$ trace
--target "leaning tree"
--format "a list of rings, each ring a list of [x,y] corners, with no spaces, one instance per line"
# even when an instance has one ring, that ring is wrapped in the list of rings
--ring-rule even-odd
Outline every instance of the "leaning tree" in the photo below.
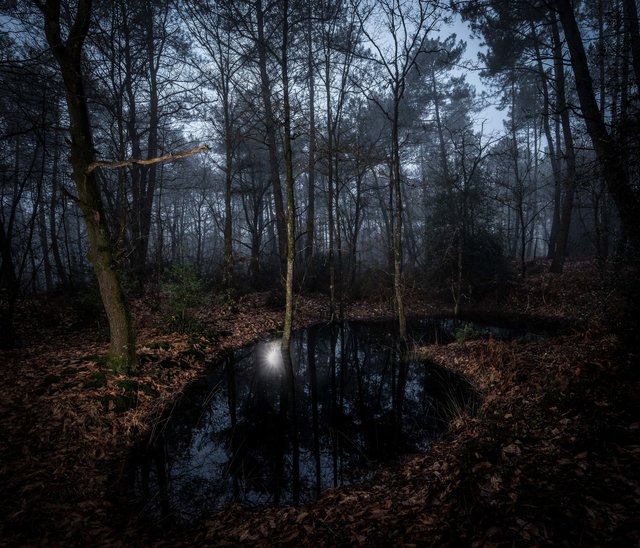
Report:
[[[42,13],[46,40],[59,67],[63,82],[70,125],[70,160],[72,167],[72,176],[77,192],[76,201],[85,221],[90,248],[89,257],[96,276],[102,301],[107,315],[110,331],[110,360],[129,371],[136,369],[135,337],[131,318],[117,267],[106,215],[96,175],[92,168],[96,159],[93,141],[93,134],[83,74],[83,46],[89,31],[92,9],[92,0],[78,0],[73,21],[67,29],[61,22],[61,0],[33,0]]]

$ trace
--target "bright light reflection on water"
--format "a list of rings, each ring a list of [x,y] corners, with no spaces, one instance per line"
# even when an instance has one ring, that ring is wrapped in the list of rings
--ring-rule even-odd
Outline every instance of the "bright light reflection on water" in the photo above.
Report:
[[[262,361],[270,370],[281,371],[283,366],[281,343],[281,339],[276,339],[276,340],[263,344],[263,348],[262,352],[263,356]]]
[[[295,383],[287,382],[288,375],[273,373],[284,371],[279,338],[238,350],[197,381],[184,394],[146,459],[139,460],[133,490],[144,516],[155,522],[162,516],[187,522],[237,502],[252,505],[278,505],[312,501],[326,488],[360,482],[370,477],[377,463],[385,463],[403,453],[426,450],[447,424],[445,412],[452,398],[462,406],[474,398],[468,384],[450,372],[432,364],[415,361],[401,362],[395,349],[394,322],[345,322],[338,327],[316,326],[294,332],[291,347]],[[415,323],[412,338],[422,341],[446,339],[438,324]]]

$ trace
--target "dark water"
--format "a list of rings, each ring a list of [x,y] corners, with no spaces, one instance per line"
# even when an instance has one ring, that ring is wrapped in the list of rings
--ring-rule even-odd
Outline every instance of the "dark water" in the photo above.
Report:
[[[275,339],[230,353],[214,370],[191,385],[170,416],[154,433],[146,451],[134,459],[135,473],[129,487],[138,518],[156,521],[164,517],[183,523],[223,508],[236,501],[251,505],[275,505],[310,502],[328,488],[361,482],[372,476],[377,464],[389,461],[404,453],[423,451],[443,432],[452,414],[477,400],[472,387],[460,376],[428,362],[401,360],[396,348],[395,323],[380,322],[369,323],[347,322],[335,327],[317,326],[294,332],[290,376]],[[410,338],[423,344],[452,340],[454,328],[447,320],[424,320],[409,324]]]

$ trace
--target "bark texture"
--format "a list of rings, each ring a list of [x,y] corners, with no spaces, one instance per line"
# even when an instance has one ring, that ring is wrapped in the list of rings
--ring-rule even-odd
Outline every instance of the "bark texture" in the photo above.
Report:
[[[77,202],[83,214],[90,245],[89,257],[97,279],[101,297],[108,319],[110,331],[110,356],[129,370],[136,369],[135,338],[128,307],[117,268],[101,195],[94,173],[89,171],[89,167],[95,160],[92,132],[82,72],[82,47],[89,28],[92,4],[91,0],[79,0],[75,20],[65,41],[61,36],[60,13],[60,0],[49,0],[42,8],[44,13],[46,38],[59,65],[63,79],[70,122],[72,176],[78,192]]]

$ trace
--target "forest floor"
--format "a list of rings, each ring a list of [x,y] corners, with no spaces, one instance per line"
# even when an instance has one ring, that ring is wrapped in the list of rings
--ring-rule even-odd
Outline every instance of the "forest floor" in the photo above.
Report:
[[[141,362],[137,375],[129,377],[109,371],[100,359],[106,350],[104,327],[60,299],[38,297],[22,303],[17,320],[20,346],[0,354],[0,545],[276,545],[540,545],[640,545],[640,368],[637,339],[637,274],[625,271],[602,277],[591,261],[571,261],[562,275],[548,275],[544,261],[532,265],[530,276],[501,289],[501,300],[477,303],[478,309],[524,318],[551,317],[565,319],[572,328],[534,342],[477,340],[417,348],[417,354],[466,375],[480,392],[483,401],[474,415],[462,410],[451,423],[448,433],[425,454],[411,455],[381,470],[365,485],[328,490],[316,503],[298,507],[253,509],[235,506],[183,531],[165,531],[158,537],[144,535],[123,521],[115,494],[125,472],[128,453],[158,421],[187,385],[211,365],[222,351],[250,343],[280,328],[284,310],[270,302],[270,294],[248,294],[233,305],[211,302],[197,312],[212,336],[205,338],[162,331],[159,311],[152,301],[133,303]],[[327,319],[327,298],[317,295],[296,298],[296,326]],[[370,319],[392,316],[388,301],[349,303],[347,317]],[[421,315],[444,310],[436,301],[416,295],[407,300],[410,314]]]

